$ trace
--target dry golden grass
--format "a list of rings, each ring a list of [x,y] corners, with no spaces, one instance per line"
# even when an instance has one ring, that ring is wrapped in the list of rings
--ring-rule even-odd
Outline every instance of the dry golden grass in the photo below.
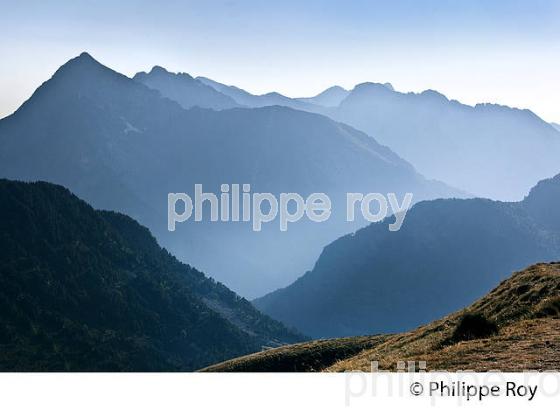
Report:
[[[207,369],[213,371],[371,371],[371,361],[378,361],[379,369],[396,371],[396,364],[400,361],[426,361],[427,370],[455,371],[460,370],[487,371],[560,370],[560,263],[534,265],[523,271],[515,273],[488,294],[467,308],[409,332],[391,335],[324,340],[278,348],[225,362]],[[480,315],[498,326],[498,333],[487,338],[457,342],[451,338],[460,321],[467,314]]]
[[[202,369],[204,371],[225,372],[230,371],[265,372],[269,371],[282,372],[304,372],[321,371],[334,363],[355,355],[365,349],[369,349],[386,340],[388,336],[366,336],[364,337],[357,337],[323,340],[318,340],[280,347],[237,358]]]
[[[348,371],[370,371],[372,360],[378,360],[380,369],[396,371],[396,364],[398,360],[409,361],[426,361],[426,370],[433,371],[491,371],[518,372],[526,370],[560,370],[560,319],[532,319],[519,322],[508,326],[500,330],[500,334],[490,338],[460,342],[453,345],[431,350],[425,348],[418,342],[414,348],[391,347],[391,340],[386,341],[387,345],[376,349],[368,349],[349,359],[340,361],[324,370],[333,372]]]

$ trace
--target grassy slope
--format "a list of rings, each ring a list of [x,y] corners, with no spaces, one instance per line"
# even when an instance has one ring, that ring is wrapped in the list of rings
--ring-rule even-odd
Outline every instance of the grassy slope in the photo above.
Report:
[[[289,345],[237,358],[205,368],[203,371],[213,371],[222,372],[226,371],[245,372],[293,372],[305,372],[320,371],[331,365],[358,354],[366,349],[371,349],[387,340],[387,336],[382,335],[378,336],[368,336],[321,340]]]
[[[381,369],[396,370],[397,361],[427,361],[427,370],[467,370],[480,371],[495,370],[508,371],[560,369],[560,263],[535,265],[514,274],[485,296],[467,308],[409,332],[392,335],[327,340],[288,346],[231,360],[205,369],[212,371],[332,371],[371,370],[371,360],[377,360]],[[486,338],[456,342],[449,341],[460,320],[467,313],[480,314],[498,325],[498,334]]]

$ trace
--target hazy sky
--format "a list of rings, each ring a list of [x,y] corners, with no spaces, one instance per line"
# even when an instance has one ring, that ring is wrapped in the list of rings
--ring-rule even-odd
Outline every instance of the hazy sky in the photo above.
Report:
[[[104,64],[129,76],[158,64],[174,71],[183,71],[240,86],[254,93],[262,93],[274,90],[290,96],[310,96],[335,83],[348,88],[365,81],[390,82],[400,91],[419,91],[430,88],[466,103],[493,102],[531,109],[546,120],[560,122],[560,1],[477,1],[290,1],[117,1],[10,1],[0,0],[0,118],[11,113],[64,62],[86,50]]]

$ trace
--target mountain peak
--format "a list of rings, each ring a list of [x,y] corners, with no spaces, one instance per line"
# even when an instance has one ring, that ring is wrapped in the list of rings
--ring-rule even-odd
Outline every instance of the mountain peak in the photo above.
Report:
[[[323,91],[321,94],[328,92],[341,91],[348,91],[342,87],[338,85],[333,85],[335,86],[332,86]]]
[[[353,91],[363,91],[367,90],[376,91],[380,91],[384,92],[389,91],[395,91],[390,83],[381,84],[383,83],[366,82],[358,84],[354,87]]]
[[[150,74],[170,74],[170,72],[163,67],[158,65],[154,65],[156,66],[153,66],[150,72]]]
[[[345,96],[347,95],[349,91],[340,86],[336,85],[335,85],[326,89],[314,97],[315,99],[324,97],[341,95]]]
[[[133,78],[141,81],[143,77],[164,77],[184,79],[191,80],[195,80],[190,74],[182,72],[175,73],[170,71],[163,67],[158,65],[152,67],[149,73],[144,72],[140,72],[136,74]]]
[[[273,97],[277,97],[284,98],[286,97],[278,92],[274,91],[268,93],[262,94],[262,96]]]
[[[312,97],[304,98],[299,98],[300,101],[315,104],[326,107],[334,107],[339,105],[348,95],[349,91],[338,85],[335,85],[328,88],[316,95]]]
[[[383,84],[386,88],[392,91],[395,91],[394,88],[391,83],[387,82]]]
[[[118,91],[115,87],[126,86],[124,87],[136,86],[133,81],[124,75],[117,72],[103,65],[86,52],[82,52],[81,54],[69,60],[56,70],[52,77],[41,85],[33,94],[14,114],[20,113],[31,107],[41,107],[50,106],[52,98],[62,98],[62,96],[72,96],[81,98],[86,95],[91,99],[96,99],[100,101],[106,101],[110,100],[110,96],[117,96],[122,93],[122,90]]]
[[[137,73],[132,79],[143,84],[149,88],[157,90],[162,95],[167,98],[177,102],[184,108],[188,109],[197,106],[204,108],[209,108],[218,110],[232,108],[238,106],[234,99],[221,93],[216,89],[193,77],[189,74],[185,72],[172,72],[156,64],[149,73],[143,72]]]
[[[441,100],[448,101],[447,97],[443,94],[435,90],[431,89],[427,89],[420,93],[420,95],[426,98],[430,98],[436,100]]]
[[[77,58],[89,60],[96,60],[87,52],[85,51],[81,53]]]
[[[120,75],[99,62],[88,53],[83,51],[79,56],[72,58],[59,68],[54,75],[53,78],[61,77],[62,73],[65,76],[73,76],[90,75],[93,73],[105,72]]]
[[[75,66],[79,65],[82,66],[90,65],[94,65],[103,66],[99,62],[92,57],[89,53],[84,51],[76,57],[75,57],[71,59],[62,66],[60,67],[62,68],[68,66]]]

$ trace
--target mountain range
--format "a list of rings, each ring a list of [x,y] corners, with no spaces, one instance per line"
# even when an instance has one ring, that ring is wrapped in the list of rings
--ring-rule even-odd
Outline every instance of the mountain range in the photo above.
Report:
[[[404,93],[396,91],[390,83],[362,83],[349,90],[335,85],[313,97],[301,98],[291,98],[275,92],[259,95],[254,95],[237,87],[223,84],[205,77],[197,77],[194,81],[211,88],[241,105],[247,107],[282,106],[321,114],[354,127],[368,134],[409,162],[423,175],[446,183],[478,197],[509,201],[520,200],[536,182],[542,179],[554,176],[560,171],[557,162],[560,151],[560,130],[558,124],[546,122],[529,110],[512,108],[496,104],[478,104],[470,106],[448,98],[435,90],[427,90],[420,93]],[[164,94],[173,84],[174,74],[169,74],[168,82],[152,82],[151,86]],[[222,109],[219,104],[209,108]]]
[[[420,93],[404,93],[396,91],[390,83],[360,83],[349,91],[336,87],[329,88],[315,97],[293,99],[273,93],[262,96],[255,96],[237,88],[199,77],[201,81],[246,106],[283,105],[297,109],[319,113],[352,126],[366,133],[390,148],[403,158],[413,164],[418,171],[429,178],[436,179],[476,196],[500,200],[521,200],[532,186],[542,179],[554,176],[560,171],[557,161],[560,151],[560,131],[527,109],[518,109],[496,104],[480,104],[469,106],[448,98],[435,90],[427,90]]]
[[[162,371],[193,370],[218,361],[282,344],[304,340],[303,336],[260,313],[247,301],[192,267],[180,262],[159,246],[149,230],[123,214],[107,211],[97,211],[62,187],[43,182],[29,183],[2,180],[0,184],[0,323],[0,371]]]
[[[241,106],[234,99],[195,79],[187,73],[171,73],[159,66],[155,66],[149,73],[141,72],[136,74],[133,79],[151,88],[156,89],[161,92],[162,96],[166,97],[177,102],[184,108],[188,109],[197,106],[203,108],[210,108],[218,110],[232,108]]]
[[[463,192],[436,181],[428,180],[414,170],[413,166],[366,134],[321,115],[279,106],[256,108],[208,109],[199,107],[191,98],[217,102],[218,94],[185,74],[176,75],[157,68],[133,80],[102,65],[86,52],[65,64],[47,81],[12,115],[0,120],[0,177],[27,181],[42,180],[64,185],[96,208],[124,212],[149,228],[163,245],[179,258],[202,270],[244,296],[255,297],[290,283],[304,270],[309,269],[327,243],[366,224],[365,219],[347,224],[345,216],[345,192],[394,192],[400,197],[407,192],[413,192],[415,200],[443,197],[465,196]],[[184,192],[193,195],[194,184],[202,184],[204,191],[220,194],[220,184],[251,184],[251,191],[273,193],[296,192],[305,197],[314,192],[326,192],[332,199],[333,214],[327,223],[300,222],[281,233],[277,225],[267,224],[260,233],[253,232],[251,223],[185,222],[174,232],[167,232],[167,197],[169,193]],[[221,108],[232,102],[223,98],[219,103]],[[143,84],[160,87],[156,91]]]
[[[478,104],[473,107],[448,99],[440,93],[429,89],[419,94],[396,92],[381,84],[366,83],[355,86],[350,95],[338,106],[327,114],[333,118],[353,126],[371,135],[409,161],[423,174],[440,180],[469,192],[476,196],[502,200],[520,200],[538,180],[556,175],[559,171],[557,159],[560,154],[560,133],[529,110],[521,110],[494,104]]]
[[[259,108],[269,106],[285,106],[295,109],[316,112],[316,107],[312,102],[299,99],[293,99],[276,92],[272,92],[260,95],[254,95],[238,87],[225,85],[205,77],[199,77],[195,78],[202,83],[213,88],[217,91],[231,98],[243,106],[253,108]]]
[[[468,305],[495,286],[511,272],[533,263],[560,260],[560,174],[560,131],[531,112],[487,103],[469,107],[430,89],[419,94],[396,92],[391,84],[361,83],[349,91],[336,85],[313,97],[291,98],[275,92],[259,95],[206,78],[171,72],[158,66],[129,78],[102,65],[86,52],[62,65],[14,114],[0,120],[0,179],[0,219],[0,370],[127,370],[131,371],[190,370],[271,347],[284,346],[275,351],[251,355],[268,369],[291,368],[361,370],[366,354],[387,353],[387,343],[397,346],[400,340],[425,352],[427,344],[413,344],[420,339],[436,343],[435,355],[455,337],[468,310],[492,319],[491,332],[510,326],[506,303],[521,305],[532,320],[545,311],[558,316],[556,270],[545,265],[544,275],[522,275],[475,306],[427,327],[422,330],[394,336]],[[299,221],[282,233],[277,223],[265,224],[261,232],[254,232],[251,222],[211,222],[206,206],[204,222],[182,222],[173,233],[167,230],[168,193],[184,192],[194,197],[194,184],[202,184],[204,191],[220,195],[222,184],[250,184],[251,192],[312,194],[319,191],[331,197],[333,213],[328,222]],[[350,192],[412,194],[415,202],[399,232],[390,231],[395,215],[373,224],[346,221],[346,194]],[[353,337],[285,347],[308,337]],[[548,322],[519,325],[557,332]],[[257,370],[252,359],[231,362]]]
[[[288,287],[276,291],[254,301],[258,308],[272,317],[296,328],[315,338],[351,336],[406,331],[468,305],[501,281],[508,273],[533,263],[560,259],[560,175],[553,178],[539,182],[523,201],[511,203],[479,199],[443,199],[418,203],[408,212],[405,223],[398,232],[388,232],[387,225],[395,219],[391,217],[336,240],[326,247],[313,268]]]

